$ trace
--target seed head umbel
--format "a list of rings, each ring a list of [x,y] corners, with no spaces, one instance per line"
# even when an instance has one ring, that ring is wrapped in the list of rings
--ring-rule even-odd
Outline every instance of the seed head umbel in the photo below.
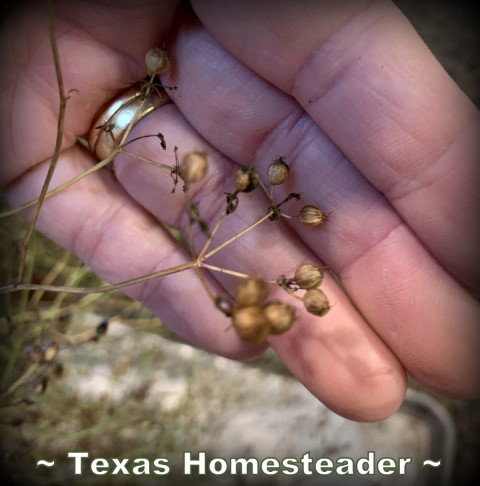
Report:
[[[327,215],[321,210],[315,206],[311,205],[303,206],[297,216],[299,221],[309,226],[317,226],[323,224],[327,219]]]
[[[288,178],[289,174],[289,167],[284,160],[283,157],[279,156],[272,162],[270,164],[267,169],[267,175],[271,184],[274,185],[280,185],[286,182]]]

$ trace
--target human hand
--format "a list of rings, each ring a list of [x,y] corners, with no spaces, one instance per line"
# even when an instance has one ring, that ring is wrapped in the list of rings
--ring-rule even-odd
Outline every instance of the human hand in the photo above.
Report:
[[[344,3],[333,8],[329,2],[289,3],[206,1],[193,3],[199,22],[170,2],[107,7],[101,2],[76,2],[57,4],[57,35],[66,89],[78,89],[68,102],[63,149],[52,187],[88,169],[95,160],[75,142],[78,135],[87,136],[99,108],[145,74],[144,55],[149,48],[166,42],[173,66],[161,81],[179,88],[170,93],[174,102],[155,111],[135,126],[130,137],[162,131],[170,148],[176,145],[183,154],[196,149],[209,153],[210,171],[205,183],[191,187],[206,219],[214,220],[224,206],[224,195],[237,164],[254,164],[261,173],[272,159],[281,153],[292,168],[294,188],[303,193],[303,199],[333,213],[323,228],[309,228],[288,222],[265,223],[217,256],[214,264],[269,278],[292,273],[300,263],[323,261],[340,277],[343,288],[330,276],[322,285],[334,307],[321,320],[302,312],[291,331],[268,341],[298,379],[332,410],[355,420],[379,420],[391,414],[402,402],[406,386],[406,370],[429,389],[447,397],[466,398],[478,395],[480,384],[476,358],[480,350],[479,305],[466,286],[479,289],[479,226],[477,213],[478,111],[442,69],[402,15],[390,3]],[[121,281],[184,262],[189,256],[167,237],[154,218],[176,225],[184,223],[185,198],[171,194],[171,179],[158,169],[121,155],[115,161],[115,175],[99,171],[45,202],[37,225],[41,231],[75,253],[110,283]],[[43,9],[28,8],[11,17],[2,30],[1,181],[11,205],[18,205],[40,193],[56,137],[58,95]],[[127,293],[143,302],[179,334],[197,345],[227,357],[246,359],[261,353],[267,346],[246,344],[233,332],[224,316],[215,310],[197,278],[188,271],[128,288]],[[260,192],[242,203],[242,218],[226,218],[222,234],[234,234],[264,213],[268,202]],[[159,151],[157,142],[146,140],[137,152],[171,164],[172,151]],[[232,280],[212,273],[207,282],[218,293],[231,292]]]

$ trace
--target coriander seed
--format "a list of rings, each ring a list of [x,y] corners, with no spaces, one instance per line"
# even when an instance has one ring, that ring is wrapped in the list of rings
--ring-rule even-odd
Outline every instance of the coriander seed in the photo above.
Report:
[[[262,305],[268,296],[269,291],[267,283],[263,279],[254,277],[249,277],[240,281],[236,289],[236,301],[241,306],[253,306]]]
[[[272,162],[270,164],[267,169],[267,175],[271,184],[274,185],[280,185],[284,183],[288,179],[289,173],[289,167],[284,161],[283,157],[279,156]]]
[[[307,311],[312,314],[318,316],[322,316],[326,314],[330,308],[330,306],[327,297],[323,291],[319,289],[309,289],[304,295],[302,299],[304,305]]]
[[[232,319],[232,324],[238,335],[244,340],[250,342],[260,342],[266,339],[271,330],[270,324],[265,314],[261,308],[257,306],[248,306],[235,308]]]
[[[170,65],[170,61],[166,52],[164,49],[158,47],[154,47],[147,52],[145,56],[145,62],[147,69],[148,76],[159,75],[165,72],[169,69]]]
[[[179,175],[185,183],[188,185],[195,182],[198,182],[204,179],[208,169],[208,162],[207,158],[205,154],[201,152],[191,152],[185,156],[181,163],[179,167]]]
[[[307,290],[318,287],[322,283],[323,279],[323,272],[321,268],[315,265],[311,264],[304,264],[297,268],[294,277],[294,281],[298,286],[299,288]]]
[[[315,206],[310,205],[303,206],[297,216],[297,218],[303,223],[310,226],[317,226],[323,224],[327,219],[327,215],[321,210]]]
[[[273,300],[263,305],[263,311],[271,327],[271,334],[276,335],[283,334],[291,328],[295,320],[295,311],[294,307],[284,302],[277,300]]]

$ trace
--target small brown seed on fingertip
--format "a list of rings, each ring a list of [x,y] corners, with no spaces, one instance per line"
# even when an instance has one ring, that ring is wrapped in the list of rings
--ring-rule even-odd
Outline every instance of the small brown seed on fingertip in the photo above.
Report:
[[[315,206],[311,205],[303,206],[297,216],[299,221],[309,226],[317,226],[323,224],[327,219],[327,215],[321,210]]]
[[[206,155],[202,152],[191,152],[184,157],[179,167],[179,175],[185,183],[187,185],[203,180],[208,170],[208,161]]]
[[[294,277],[294,281],[298,286],[299,288],[307,290],[318,287],[322,283],[323,279],[323,272],[321,268],[315,265],[311,264],[304,264],[297,268]]]
[[[236,289],[236,301],[241,306],[257,306],[262,305],[268,296],[269,291],[267,283],[263,279],[255,277],[249,277],[240,281]]]
[[[276,335],[283,334],[291,328],[295,320],[295,308],[287,303],[277,300],[273,300],[263,305],[263,311],[271,326],[271,334]]]
[[[325,315],[329,311],[330,307],[329,302],[327,297],[323,291],[319,289],[309,289],[304,295],[302,299],[304,305],[307,311],[312,314],[320,317]]]
[[[262,342],[267,338],[271,331],[271,326],[265,314],[261,308],[257,306],[249,306],[245,307],[238,307],[234,309],[232,320],[232,325],[241,339],[250,342]]]

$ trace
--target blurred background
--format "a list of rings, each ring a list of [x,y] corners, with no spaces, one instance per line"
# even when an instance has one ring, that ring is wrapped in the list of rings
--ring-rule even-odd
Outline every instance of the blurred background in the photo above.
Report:
[[[413,383],[404,407],[393,418],[378,424],[356,424],[340,418],[328,411],[295,382],[274,354],[270,352],[248,364],[234,363],[199,351],[180,341],[143,307],[120,294],[77,296],[44,292],[11,294],[1,300],[0,331],[0,427],[2,478],[17,484],[64,484],[67,477],[70,483],[105,484],[105,477],[89,475],[72,478],[72,464],[66,460],[67,451],[88,451],[91,457],[144,458],[168,457],[174,472],[162,477],[108,477],[108,481],[120,484],[142,484],[213,483],[211,478],[177,476],[175,465],[180,463],[183,451],[208,451],[212,457],[230,456],[259,457],[299,457],[308,450],[316,457],[361,456],[365,451],[376,450],[380,456],[413,457],[416,469],[406,478],[388,478],[388,484],[448,484],[467,484],[477,477],[476,469],[480,455],[480,400],[454,401],[435,398]],[[476,105],[480,106],[479,17],[473,8],[459,2],[420,2],[412,0],[396,0],[396,4],[407,16],[444,67]],[[76,259],[37,234],[27,264],[28,277],[34,282],[83,286],[98,285],[100,280]],[[26,227],[18,217],[0,221],[0,269],[2,284],[12,274]],[[249,478],[215,477],[216,484],[314,484],[306,479]],[[444,460],[441,471],[420,467],[424,458]],[[56,460],[55,469],[36,468],[37,459]],[[385,477],[366,478],[364,484],[384,484]],[[3,2],[0,12],[6,16],[10,7]],[[340,484],[350,484],[347,477]]]

